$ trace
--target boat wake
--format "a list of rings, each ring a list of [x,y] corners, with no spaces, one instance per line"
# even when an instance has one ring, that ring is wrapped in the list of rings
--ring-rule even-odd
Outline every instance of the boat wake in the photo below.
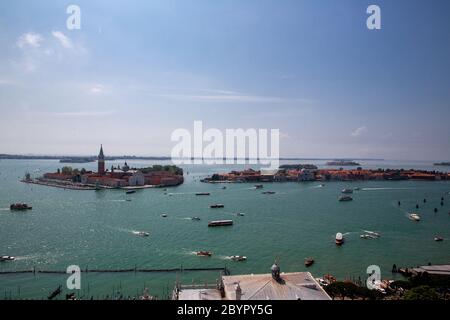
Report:
[[[0,208],[0,211],[10,211],[10,208]]]

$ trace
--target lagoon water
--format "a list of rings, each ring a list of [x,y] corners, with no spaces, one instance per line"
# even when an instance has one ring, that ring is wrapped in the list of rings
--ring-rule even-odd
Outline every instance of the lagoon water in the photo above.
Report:
[[[434,182],[404,181],[330,182],[321,187],[319,182],[297,183],[266,183],[263,190],[255,190],[252,184],[226,184],[226,190],[220,185],[200,183],[200,179],[215,172],[225,172],[245,166],[185,166],[185,184],[170,189],[145,189],[130,195],[121,190],[79,191],[24,184],[18,181],[28,172],[37,177],[45,172],[54,171],[63,165],[55,160],[0,160],[0,255],[16,255],[17,261],[0,263],[0,271],[37,269],[48,270],[63,270],[70,265],[78,265],[83,269],[157,268],[198,267],[228,267],[232,274],[253,273],[267,273],[277,257],[283,271],[304,271],[304,257],[315,257],[316,263],[307,270],[317,277],[330,273],[339,279],[364,277],[368,265],[380,265],[383,278],[394,278],[390,271],[394,262],[398,266],[413,266],[431,263],[450,263],[450,181]],[[170,273],[82,274],[82,288],[78,296],[102,298],[119,291],[126,296],[140,294],[147,287],[150,293],[162,298],[169,294],[177,280],[183,283],[214,283],[218,277],[218,271]],[[0,274],[0,299],[17,298],[45,299],[58,285],[65,285],[67,275]],[[430,162],[364,161],[363,168],[410,168],[436,170]],[[336,201],[342,188],[361,187],[353,194],[354,201],[346,203]],[[207,228],[207,221],[217,219],[233,219],[235,223],[233,227]],[[9,211],[9,203],[25,202],[33,206],[33,210],[23,213]],[[373,240],[359,239],[363,230],[381,232],[381,238]],[[338,232],[345,233],[346,242],[341,248],[334,245],[334,235]],[[137,167],[166,162],[162,161],[128,161],[129,165]],[[423,217],[419,224],[409,220],[407,214],[412,211],[417,212]],[[209,250],[215,254],[210,258],[198,257],[193,253],[198,250]],[[234,262],[227,259],[231,255],[247,255],[248,261]],[[136,237],[132,232],[137,230],[150,232],[150,237]],[[72,165],[79,168],[95,169],[96,163]],[[209,204],[224,203],[225,209],[210,209]],[[195,196],[195,192],[210,192],[211,196]],[[445,237],[443,242],[432,241],[435,235]],[[323,166],[325,161],[302,161]],[[262,191],[276,191],[274,195],[262,195]],[[119,164],[123,161],[109,161],[106,165]],[[193,216],[201,217],[200,221],[189,220]],[[445,198],[443,208],[440,204],[441,197]],[[235,216],[240,211],[246,216]],[[296,163],[300,161],[283,161],[287,163]],[[440,211],[433,213],[436,206]]]

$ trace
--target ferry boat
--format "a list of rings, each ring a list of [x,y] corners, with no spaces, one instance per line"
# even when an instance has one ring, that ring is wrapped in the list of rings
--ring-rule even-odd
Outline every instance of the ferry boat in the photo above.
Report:
[[[12,256],[4,255],[6,256],[1,256],[0,258],[0,262],[9,261],[14,261],[16,258]]]
[[[247,260],[247,257],[246,256],[236,255],[235,256],[231,256],[230,259],[234,261],[243,261]]]
[[[224,208],[224,205],[222,204],[214,204],[209,206],[211,207],[209,208]]]
[[[312,265],[313,263],[314,265],[315,260],[312,258],[306,258],[304,262],[305,266],[308,267]]]
[[[351,201],[354,199],[350,196],[341,196],[340,198],[339,196],[339,201],[344,202]]]
[[[208,251],[197,251],[196,254],[198,256],[203,256],[210,257],[212,256],[212,252]]]
[[[419,215],[415,213],[411,213],[410,215],[409,213],[409,218],[414,221],[418,221],[417,222],[421,220],[419,219],[421,219]]]
[[[15,203],[10,205],[10,210],[22,211],[25,210],[31,210],[32,208],[33,207],[29,206],[25,203]]]
[[[234,225],[233,224],[233,220],[217,220],[215,221],[211,221],[208,223],[208,227],[228,226]]]
[[[195,194],[197,195],[195,196],[208,196],[211,194],[207,192],[200,192]]]
[[[335,237],[335,241],[336,245],[340,246],[341,245],[344,243],[344,237],[342,233],[337,233]]]
[[[134,234],[138,236],[147,237],[150,235],[148,232],[140,231],[133,231],[133,235]]]
[[[352,194],[353,193],[353,189],[350,189],[346,188],[341,191],[341,192],[345,194]]]

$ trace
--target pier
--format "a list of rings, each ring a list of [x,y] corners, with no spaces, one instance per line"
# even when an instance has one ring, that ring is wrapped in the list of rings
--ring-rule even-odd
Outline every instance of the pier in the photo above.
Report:
[[[181,266],[177,268],[148,269],[144,268],[113,269],[79,269],[83,273],[146,273],[159,273],[182,272],[187,272],[210,271],[220,271],[224,273],[222,274],[229,275],[230,271],[226,266],[222,267],[216,267],[194,268],[185,268]],[[22,270],[0,271],[0,275],[19,274],[69,274],[64,270],[38,270],[34,268],[29,270]]]

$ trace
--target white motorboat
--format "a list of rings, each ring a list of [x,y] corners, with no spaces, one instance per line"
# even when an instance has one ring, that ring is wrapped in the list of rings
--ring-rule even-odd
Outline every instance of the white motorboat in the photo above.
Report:
[[[346,188],[341,191],[343,194],[352,194],[353,193],[353,189]]]
[[[1,256],[0,258],[0,262],[7,261],[14,261],[16,258],[12,256],[4,255],[6,256]]]
[[[147,237],[150,235],[148,232],[140,231],[133,231],[133,235],[134,234],[138,236]]]
[[[414,221],[420,221],[421,219],[419,215],[415,213],[411,213],[410,215],[409,213],[409,218]]]
[[[247,257],[246,256],[236,255],[235,256],[231,256],[230,259],[234,261],[243,261],[247,260]]]
[[[341,245],[344,243],[344,237],[342,233],[337,233],[335,237],[335,241],[336,245],[340,246]]]

